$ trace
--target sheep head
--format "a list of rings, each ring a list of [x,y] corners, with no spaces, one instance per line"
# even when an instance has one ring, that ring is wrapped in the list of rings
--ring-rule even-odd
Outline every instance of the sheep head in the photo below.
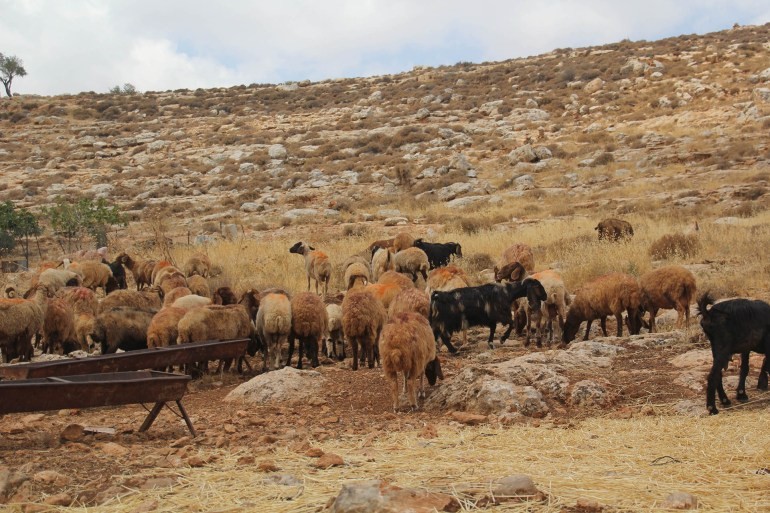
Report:
[[[293,245],[289,250],[290,253],[293,253],[303,255],[314,249],[313,247],[308,245],[301,241]]]
[[[437,357],[427,363],[425,370],[425,374],[427,378],[428,382],[431,386],[435,385],[437,378],[443,380],[444,378],[442,370],[440,365],[440,361],[438,357]]]

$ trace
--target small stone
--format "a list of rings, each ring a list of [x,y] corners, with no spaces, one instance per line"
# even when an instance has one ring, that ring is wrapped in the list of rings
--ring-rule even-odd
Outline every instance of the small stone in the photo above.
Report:
[[[262,460],[257,467],[259,471],[266,472],[276,472],[280,469],[273,460]]]
[[[576,502],[575,510],[581,513],[601,513],[603,510],[603,508],[597,501],[589,499],[583,498],[579,498]]]
[[[82,439],[84,435],[84,427],[79,424],[70,424],[64,428],[60,435],[60,438],[65,441],[74,442],[78,441]]]
[[[206,462],[200,456],[194,455],[187,459],[187,462],[190,467],[197,468],[202,467],[204,466]]]
[[[226,424],[225,423],[224,428],[225,433],[229,434],[233,434],[237,432],[237,428],[234,425],[230,424]]]
[[[170,447],[175,448],[179,448],[187,446],[192,440],[193,439],[189,436],[183,436],[170,444]]]
[[[21,422],[26,425],[32,423],[37,422],[45,418],[45,414],[39,413],[35,414],[30,414],[25,416],[21,418]]]
[[[130,450],[116,443],[112,442],[108,442],[101,445],[101,449],[106,455],[116,457],[123,457],[130,453]]]
[[[165,488],[172,487],[177,484],[175,479],[167,477],[162,477],[158,478],[152,478],[148,479],[143,483],[141,484],[140,489],[144,490],[148,490],[156,488]]]
[[[670,509],[697,509],[698,505],[697,497],[685,492],[673,492],[667,496],[662,505],[663,508]]]
[[[156,500],[149,500],[142,503],[134,509],[129,512],[132,513],[148,513],[154,511],[158,508],[159,504]]]
[[[72,497],[66,493],[60,493],[47,497],[43,502],[48,505],[61,506],[70,506],[73,501]]]
[[[526,475],[512,475],[503,478],[497,481],[493,490],[494,497],[524,497],[536,496],[539,492],[531,478]]]
[[[239,465],[251,465],[255,463],[255,459],[254,456],[249,455],[245,455],[238,458],[237,463]]]
[[[320,469],[326,469],[333,466],[340,466],[344,465],[344,460],[338,455],[331,453],[324,453],[313,466]]]
[[[305,452],[305,455],[309,457],[318,458],[324,455],[324,451],[321,449],[316,447],[312,447]]]
[[[61,487],[65,486],[71,482],[71,478],[60,473],[52,470],[47,470],[38,472],[32,476],[33,481],[45,484],[51,484],[55,486]]]
[[[453,420],[462,424],[471,425],[476,425],[484,423],[487,421],[487,416],[483,415],[474,414],[466,412],[455,411],[451,413],[452,420]]]

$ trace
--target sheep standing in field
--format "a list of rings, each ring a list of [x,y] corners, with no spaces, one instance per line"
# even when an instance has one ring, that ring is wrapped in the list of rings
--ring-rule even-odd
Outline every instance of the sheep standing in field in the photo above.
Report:
[[[277,370],[282,367],[281,354],[281,348],[284,342],[288,340],[292,326],[292,317],[291,302],[286,294],[274,292],[263,293],[260,299],[260,305],[256,319],[256,331],[261,341],[264,359],[264,368],[271,370]]]
[[[696,293],[696,280],[692,273],[683,267],[671,264],[649,272],[642,275],[639,281],[641,292],[641,306],[642,312],[650,312],[649,327],[651,333],[656,331],[655,317],[659,309],[677,309],[677,317],[676,328],[689,325],[690,304]]]
[[[630,239],[634,234],[632,226],[629,222],[614,218],[608,218],[599,222],[597,226],[593,229],[597,230],[599,240],[618,241],[625,239]]]
[[[511,262],[499,268],[496,265],[493,270],[495,282],[500,283],[504,281],[521,281],[530,275],[520,262]]]
[[[43,330],[43,345],[42,349],[44,353],[67,354],[79,347],[75,329],[75,315],[72,306],[64,299],[55,297],[48,300],[44,317]]]
[[[178,298],[171,306],[179,308],[190,309],[210,305],[212,304],[211,299],[207,297],[191,294]]]
[[[379,351],[385,376],[391,383],[391,390],[394,412],[398,410],[399,402],[399,387],[398,372],[403,374],[408,398],[414,411],[418,408],[416,389],[416,378],[420,378],[419,397],[425,398],[423,379],[423,374],[427,375],[430,385],[435,384],[437,378],[443,379],[440,363],[436,354],[436,348],[431,327],[427,319],[418,313],[399,313],[384,325],[379,342]]]
[[[237,302],[239,304],[243,305],[248,311],[250,319],[255,323],[260,304],[260,292],[253,288],[251,288],[243,292]]]
[[[152,283],[151,274],[156,262],[153,260],[132,259],[127,253],[122,253],[116,258],[116,262],[118,262],[125,266],[132,274],[138,291],[145,286],[150,286]]]
[[[327,255],[302,242],[298,242],[290,248],[288,252],[299,254],[304,256],[307,279],[307,289],[310,290],[310,285],[311,277],[315,282],[316,294],[318,294],[319,283],[324,283],[324,295],[328,294],[328,286],[331,276],[331,264]]]
[[[406,232],[400,232],[393,238],[393,252],[397,253],[401,251],[414,246],[414,239],[410,233]]]
[[[458,257],[462,257],[462,249],[460,244],[455,242],[443,243],[433,243],[425,242],[420,238],[414,241],[414,246],[424,251],[428,257],[430,264],[430,268],[433,269],[449,265],[452,254]]]
[[[400,313],[418,313],[428,319],[430,310],[430,298],[424,291],[414,288],[407,288],[400,291],[390,303],[388,310],[388,319],[392,319]]]
[[[187,287],[178,287],[173,289],[168,293],[163,296],[163,307],[171,306],[178,299],[185,296],[192,294],[192,291]]]
[[[152,268],[150,276],[152,286],[153,285],[158,285],[159,278],[158,277],[159,273],[164,269],[171,268],[175,271],[181,273],[181,271],[173,265],[173,263],[167,260],[162,260],[156,262]]]
[[[175,271],[168,271],[160,273],[157,286],[160,288],[163,295],[167,294],[177,287],[187,287],[188,285],[187,280],[181,272]]]
[[[291,311],[292,329],[289,338],[288,356],[286,365],[290,367],[294,349],[295,339],[298,339],[299,350],[297,368],[302,369],[303,352],[311,362],[312,367],[319,366],[318,354],[320,344],[328,328],[328,320],[326,308],[320,297],[309,292],[296,294],[291,300]]]
[[[329,358],[336,357],[342,360],[345,358],[345,349],[342,322],[342,307],[338,304],[328,304],[326,307],[328,322],[328,329],[326,337],[326,354]],[[341,349],[340,353],[337,352],[337,344],[341,344]]]
[[[0,299],[0,349],[3,354],[3,362],[8,363],[11,359],[19,358],[23,361],[30,361],[33,355],[33,347],[31,343],[31,338],[42,333],[48,296],[52,294],[52,289],[44,285],[39,284],[35,289],[30,299]]]
[[[150,310],[159,310],[162,306],[161,290],[153,287],[138,291],[130,290],[122,290],[114,291],[103,299],[99,305],[99,313],[105,312],[118,307],[129,307],[137,309]]]
[[[101,286],[107,294],[107,286],[109,281],[114,278],[109,265],[99,262],[87,260],[85,261],[68,263],[70,262],[65,261],[65,268],[80,275],[82,279],[82,286],[95,290]]]
[[[533,272],[535,267],[534,255],[531,247],[525,244],[517,243],[510,246],[503,251],[498,267],[502,268],[507,264],[511,264],[518,261],[524,268],[529,273]]]
[[[344,336],[351,344],[353,360],[352,369],[357,371],[359,362],[359,344],[361,348],[361,359],[365,357],[369,368],[373,368],[375,363],[375,345],[386,318],[386,312],[381,302],[366,288],[356,288],[347,292],[342,304],[342,323]]]
[[[143,310],[127,307],[118,307],[109,310],[100,312],[95,321],[91,337],[96,344],[100,344],[102,354],[108,354],[115,353],[118,349],[129,351],[147,348],[147,332],[153,317],[158,310]]]
[[[394,261],[395,271],[401,273],[410,274],[412,277],[412,281],[416,283],[418,274],[420,274],[427,282],[427,272],[430,268],[429,260],[425,252],[415,247],[411,247],[406,249],[402,250],[395,254]]]
[[[218,288],[212,296],[213,305],[214,304],[222,305],[235,304],[238,302],[238,298],[231,288],[227,286],[223,286]]]
[[[211,293],[209,285],[207,279],[200,275],[194,274],[186,278],[187,286],[193,294],[206,297],[211,297]]]
[[[354,287],[357,283],[364,286],[368,284],[370,280],[370,274],[367,266],[360,262],[354,262],[346,267],[344,274],[344,281],[345,289],[348,290]]]
[[[184,275],[188,278],[194,275],[197,275],[203,278],[207,278],[209,276],[211,267],[211,261],[207,255],[201,253],[197,253],[188,258],[183,267]]]
[[[108,290],[107,293],[117,289],[126,289],[127,287],[126,273],[125,269],[120,261],[116,260],[112,262],[108,262],[107,260],[103,259],[101,262],[104,264],[109,266],[112,273],[114,279],[114,283],[108,282],[108,287],[109,289],[111,284],[112,286],[111,290]]]
[[[178,334],[178,323],[187,312],[186,308],[173,307],[169,306],[161,309],[158,313],[154,315],[149,325],[147,333],[147,344],[148,348],[166,347],[177,344]]]
[[[549,345],[553,340],[553,323],[554,319],[558,319],[560,330],[564,330],[564,321],[566,317],[566,306],[570,304],[570,299],[562,278],[558,273],[552,270],[546,270],[533,274],[530,278],[540,281],[546,291],[547,299],[541,303],[541,309],[540,313],[528,311],[527,318],[527,332],[525,345],[529,345],[530,333],[530,322],[534,321],[537,334],[537,347],[541,347],[543,336],[543,325],[544,323],[548,334],[548,339]],[[544,316],[546,323],[542,322]],[[526,308],[531,309],[528,304]]]
[[[426,284],[426,292],[429,298],[430,298],[433,291],[448,291],[464,287],[472,286],[470,280],[466,273],[460,268],[454,265],[450,265],[435,269],[430,272]],[[463,339],[463,345],[467,345],[467,327],[462,327]]]
[[[99,304],[95,293],[90,289],[83,287],[66,287],[56,292],[56,296],[67,301],[72,308],[74,315],[74,327],[76,339],[81,350],[88,351],[92,343],[90,336],[93,330],[95,319],[99,311]]]
[[[632,276],[621,273],[610,273],[583,285],[578,291],[570,307],[564,326],[562,338],[565,345],[574,339],[583,321],[587,321],[586,332],[583,340],[588,340],[592,321],[599,318],[604,336],[607,336],[606,323],[606,317],[614,314],[617,324],[617,337],[622,336],[622,314],[624,310],[628,313],[629,330],[630,334],[638,334],[641,327],[641,317],[638,312],[641,302],[641,292],[636,279]]]
[[[393,254],[387,249],[377,248],[372,257],[371,265],[372,269],[372,280],[376,283],[385,272],[394,270]]]
[[[48,288],[53,291],[58,290],[67,286],[80,286],[82,282],[82,278],[79,274],[69,270],[49,268],[41,272],[38,278],[36,285],[41,285]]]

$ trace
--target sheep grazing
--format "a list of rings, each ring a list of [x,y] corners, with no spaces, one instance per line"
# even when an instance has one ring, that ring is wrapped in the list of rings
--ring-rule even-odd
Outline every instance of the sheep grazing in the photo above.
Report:
[[[427,272],[430,267],[428,257],[425,252],[418,248],[414,247],[410,247],[396,253],[394,257],[394,263],[395,271],[406,274],[412,275],[412,281],[416,283],[418,278],[419,273],[427,282]]]
[[[118,307],[100,313],[96,318],[91,336],[92,340],[101,346],[102,355],[114,353],[119,349],[129,351],[147,348],[147,332],[153,317],[158,310],[147,310],[128,307]]]
[[[18,358],[22,361],[30,361],[33,355],[32,337],[42,333],[43,326],[47,304],[47,299],[52,293],[52,289],[45,285],[39,285],[34,289],[30,299],[0,299],[0,349],[3,354],[3,362],[7,363],[13,359]]]
[[[650,312],[649,327],[651,333],[656,331],[655,317],[659,309],[676,309],[677,315],[676,328],[689,325],[690,305],[696,294],[696,281],[694,275],[682,266],[670,265],[653,270],[641,276],[639,282],[641,290],[641,306],[642,312]]]
[[[63,269],[56,269],[50,268],[41,272],[38,278],[37,282],[34,286],[40,285],[48,288],[54,292],[66,286],[80,286],[82,282],[82,278],[79,274],[69,270]]]
[[[252,288],[247,290],[242,293],[240,298],[236,303],[243,305],[247,309],[250,319],[255,323],[260,304],[260,294],[258,290]]]
[[[230,287],[224,286],[217,289],[212,296],[213,304],[224,305],[235,304],[239,301],[237,297]]]
[[[641,292],[636,279],[632,276],[621,273],[610,273],[583,285],[577,292],[576,296],[573,300],[565,322],[562,337],[564,344],[571,342],[575,337],[583,321],[587,321],[586,332],[583,340],[588,340],[593,320],[600,319],[603,334],[607,337],[606,322],[606,317],[614,314],[617,324],[617,337],[622,336],[622,314],[624,310],[628,313],[629,334],[638,334],[641,328],[641,317],[638,312],[641,302]]]
[[[292,329],[289,338],[288,356],[286,365],[290,367],[296,338],[299,342],[298,369],[302,368],[303,352],[311,362],[312,367],[317,367],[319,363],[318,356],[320,344],[328,328],[328,320],[326,308],[322,300],[316,295],[309,292],[296,294],[291,300],[291,313]]]
[[[531,278],[540,281],[544,288],[547,296],[546,300],[542,302],[540,313],[528,311],[527,316],[527,332],[525,345],[529,345],[530,331],[530,321],[534,320],[537,333],[537,337],[536,342],[538,347],[541,347],[543,336],[543,323],[548,333],[548,340],[549,344],[553,342],[553,323],[554,319],[558,319],[560,330],[564,330],[564,323],[566,316],[566,308],[570,303],[570,298],[567,292],[562,277],[556,272],[552,270],[544,270],[532,275]],[[545,324],[542,321],[544,316],[546,320]]]
[[[597,226],[593,229],[597,230],[599,240],[618,241],[625,239],[630,239],[634,234],[632,226],[629,222],[614,218],[608,218],[599,222]]]
[[[168,293],[163,295],[163,307],[171,306],[178,299],[185,296],[191,295],[192,291],[187,287],[178,287],[173,289]]]
[[[359,344],[361,348],[361,358],[366,360],[369,368],[373,368],[375,363],[375,346],[380,332],[385,322],[386,312],[381,302],[377,300],[367,288],[356,288],[347,292],[342,304],[342,323],[344,336],[351,343],[353,361],[352,369],[357,371],[359,362]]]
[[[194,274],[186,278],[187,285],[190,290],[194,294],[207,297],[211,297],[211,293],[209,285],[207,279],[200,275]]]
[[[455,242],[443,243],[431,243],[425,242],[420,237],[414,241],[414,247],[421,249],[427,255],[430,265],[430,269],[434,269],[440,267],[450,264],[452,254],[458,257],[462,257],[462,249],[460,244]]]
[[[371,279],[369,270],[367,266],[360,262],[353,262],[345,268],[344,279],[346,290],[352,289],[358,282],[362,285],[367,285]]]
[[[48,300],[44,317],[43,330],[43,353],[67,354],[78,348],[79,348],[87,351],[88,347],[80,347],[75,330],[75,314],[73,309],[69,302],[62,298],[52,298]]]
[[[379,342],[379,351],[382,363],[382,367],[387,379],[391,382],[391,390],[394,412],[398,410],[399,404],[399,384],[398,373],[403,374],[405,388],[413,411],[418,408],[416,389],[416,383],[418,376],[420,381],[419,394],[421,398],[425,398],[423,375],[427,375],[429,384],[434,385],[437,378],[444,379],[439,360],[436,354],[436,348],[431,327],[426,318],[419,314],[403,312],[392,318],[384,325]]]
[[[127,253],[122,253],[114,260],[125,266],[132,274],[138,291],[145,286],[150,286],[152,283],[151,274],[156,262],[152,260],[145,260],[133,259]]]
[[[65,268],[78,274],[82,277],[82,286],[95,290],[100,287],[104,289],[107,294],[107,285],[110,280],[114,278],[109,265],[95,261],[87,260],[85,261],[69,263],[65,262]]]
[[[708,412],[713,415],[718,413],[714,397],[718,393],[721,404],[728,407],[731,403],[724,390],[722,380],[722,370],[726,368],[733,354],[741,353],[742,359],[736,397],[740,401],[747,401],[748,397],[745,390],[745,382],[749,369],[749,353],[752,351],[765,354],[765,361],[770,354],[770,305],[762,301],[741,298],[723,301],[715,304],[714,299],[707,293],[698,298],[698,313],[701,317],[700,324],[711,345],[713,357],[713,364],[707,380],[707,394],[706,403]],[[766,361],[760,372],[760,387],[767,387]]]
[[[406,249],[414,246],[414,239],[409,233],[405,232],[400,232],[393,238],[393,252],[397,253]]]
[[[458,267],[453,265],[448,266],[435,269],[430,272],[426,281],[426,292],[429,297],[433,290],[446,291],[463,287],[467,287],[471,285],[470,280],[465,271]]]
[[[520,262],[513,262],[506,264],[499,268],[496,265],[493,270],[495,282],[500,283],[503,281],[520,281],[528,276],[528,272]]]
[[[431,304],[430,321],[436,341],[442,340],[451,354],[458,351],[451,343],[451,333],[473,326],[488,326],[490,331],[487,343],[491,349],[497,322],[506,325],[507,329],[500,339],[501,343],[505,342],[513,329],[513,321],[511,308],[516,298],[527,297],[533,308],[546,299],[546,293],[542,285],[536,280],[529,279],[522,282],[513,282],[502,285],[492,284],[455,289],[451,291],[434,291],[431,295]]]
[[[288,252],[304,255],[307,278],[307,289],[310,290],[310,285],[311,277],[315,282],[316,294],[318,294],[319,283],[324,283],[324,295],[328,294],[328,286],[331,275],[331,264],[327,255],[302,242],[298,242],[290,248]]]
[[[503,252],[499,267],[503,267],[507,264],[511,264],[518,261],[524,268],[529,273],[533,272],[535,267],[534,255],[531,247],[525,244],[517,243],[506,248]]]
[[[292,326],[292,314],[290,298],[285,294],[274,292],[263,293],[260,299],[260,305],[256,319],[256,331],[261,341],[264,358],[264,367],[270,370],[276,370],[282,368],[281,355],[281,349],[283,342],[288,340]]]
[[[412,313],[418,313],[428,319],[430,310],[430,298],[424,291],[414,288],[407,288],[400,291],[390,303],[388,310],[388,318],[392,319],[398,314],[407,312]]]
[[[178,298],[171,306],[179,308],[190,309],[210,305],[211,303],[211,298],[191,294]]]
[[[392,249],[394,242],[394,238],[387,239],[377,240],[373,242],[368,246],[367,250],[372,257],[378,249]]]
[[[91,342],[90,335],[93,330],[95,319],[99,310],[99,304],[95,293],[90,289],[83,287],[66,287],[56,292],[56,297],[60,297],[69,303],[72,308],[74,315],[74,323],[75,337],[81,349],[86,350],[90,350]]]
[[[391,284],[396,286],[402,289],[409,288],[414,288],[414,283],[409,278],[398,272],[394,271],[387,271],[381,275],[376,283],[383,284]]]
[[[155,263],[150,274],[151,284],[157,285],[159,280],[158,276],[161,271],[166,268],[172,268],[181,274],[181,270],[177,269],[173,264],[173,263],[167,260],[162,260]]]
[[[163,295],[167,294],[177,287],[187,287],[188,285],[187,280],[181,272],[175,271],[170,271],[159,274],[159,281],[157,285],[160,288]]]
[[[105,297],[99,305],[99,313],[122,307],[129,307],[142,310],[159,310],[162,306],[161,291],[156,288],[149,288],[141,291],[127,290],[119,290],[112,293]]]
[[[209,276],[211,268],[211,261],[207,255],[201,253],[197,253],[188,258],[188,259],[183,266],[184,274],[189,279],[192,275],[197,275],[203,278],[207,278]]]
[[[372,273],[372,280],[376,283],[385,272],[394,270],[393,254],[387,249],[377,248],[373,254],[371,263]]]
[[[125,269],[120,261],[116,260],[112,262],[103,259],[102,263],[109,266],[114,280],[112,283],[109,279],[106,291],[108,293],[118,289],[127,289],[127,283]]]
[[[328,323],[326,338],[326,345],[325,350],[326,356],[330,358],[334,357],[343,360],[345,357],[345,350],[342,323],[342,309],[341,305],[335,304],[327,304],[326,308]],[[340,353],[337,352],[337,344],[341,344],[341,349]]]
[[[166,347],[177,344],[178,334],[178,323],[187,312],[188,310],[184,308],[172,307],[164,307],[158,313],[153,316],[147,331],[147,344],[148,348]]]

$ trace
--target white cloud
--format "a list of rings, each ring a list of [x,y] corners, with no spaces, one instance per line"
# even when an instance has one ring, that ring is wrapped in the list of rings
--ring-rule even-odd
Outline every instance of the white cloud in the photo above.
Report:
[[[351,76],[408,70],[413,64],[452,64],[459,61],[499,60],[545,52],[555,48],[603,44],[625,38],[650,40],[687,33],[701,33],[730,27],[733,23],[754,24],[770,22],[770,8],[765,0],[647,1],[500,0],[309,0],[232,0],[218,4],[193,0],[108,0],[0,0],[0,52],[21,57],[29,74],[14,83],[15,91],[45,94],[73,93],[85,90],[106,91],[110,86],[130,82],[141,90],[155,90],[223,86],[245,83]]]

